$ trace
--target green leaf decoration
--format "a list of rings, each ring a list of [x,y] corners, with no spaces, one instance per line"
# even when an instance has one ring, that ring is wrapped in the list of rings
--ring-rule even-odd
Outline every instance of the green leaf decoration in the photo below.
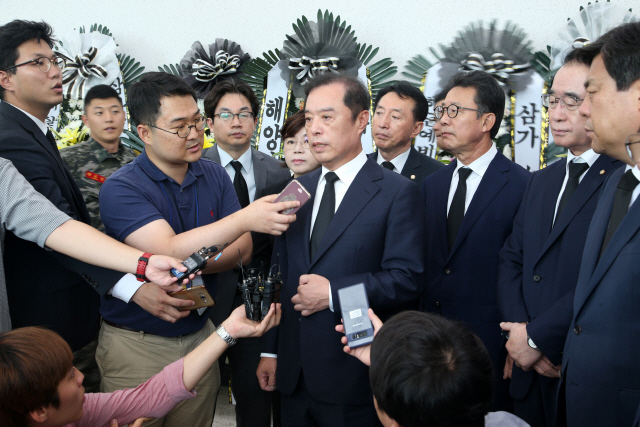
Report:
[[[266,87],[265,80],[268,73],[277,63],[281,59],[280,57],[281,53],[275,48],[275,53],[271,51],[267,53],[263,53],[263,57],[254,58],[243,67],[243,74],[239,76],[240,80],[248,84],[254,92],[260,104],[262,103],[264,95],[264,91]]]
[[[171,74],[181,77],[183,76],[185,71],[181,68],[179,64],[170,64],[168,65],[158,66],[159,71],[165,72]]]
[[[124,133],[128,136],[119,138],[124,146],[140,152],[144,151],[144,143],[137,134],[126,129],[125,128]]]
[[[558,146],[552,142],[545,147],[544,154],[545,161],[547,166],[558,160],[563,157],[566,157],[567,153],[567,149],[563,147]]]
[[[123,76],[125,90],[132,83],[136,81],[140,78],[143,73],[145,68],[144,66],[140,66],[140,62],[136,62],[134,58],[133,58],[128,55],[121,54],[117,54],[118,59],[120,64],[120,69]]]
[[[421,55],[415,55],[412,59],[408,61],[402,74],[408,82],[414,85],[415,87],[420,88],[422,84],[422,80],[424,75],[435,63],[430,62],[427,58]]]

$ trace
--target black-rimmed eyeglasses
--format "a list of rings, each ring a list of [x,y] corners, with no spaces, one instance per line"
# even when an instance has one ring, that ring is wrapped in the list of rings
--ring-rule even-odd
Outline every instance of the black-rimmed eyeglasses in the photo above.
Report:
[[[45,57],[41,57],[35,59],[18,64],[8,67],[2,71],[5,71],[25,65],[33,63],[37,64],[40,71],[46,74],[51,68],[51,64],[60,70],[64,69],[66,63],[65,59],[59,57],[49,58]]]
[[[194,125],[188,125],[184,124],[178,128],[176,132],[174,132],[164,129],[158,127],[150,124],[145,124],[148,126],[156,129],[165,131],[165,132],[177,135],[182,138],[186,138],[190,133],[192,128],[196,128],[196,131],[201,131],[205,128],[206,124],[206,119],[204,115],[202,115],[195,119]]]
[[[437,106],[434,110],[434,114],[435,118],[439,120],[443,117],[445,110],[450,118],[455,118],[458,114],[460,110],[469,110],[478,112],[478,109],[473,109],[459,106],[452,104],[447,107]]]

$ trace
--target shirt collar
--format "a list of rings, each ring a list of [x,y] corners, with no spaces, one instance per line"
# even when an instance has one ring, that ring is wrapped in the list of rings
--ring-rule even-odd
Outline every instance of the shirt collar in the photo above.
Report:
[[[1,101],[8,104],[22,112],[26,115],[33,120],[40,130],[46,135],[48,130],[49,129],[47,125],[39,119],[34,116],[26,111],[9,103],[5,101]]]
[[[164,180],[175,181],[159,169],[148,157],[145,150],[137,158],[140,166],[147,175],[152,179],[159,182]],[[188,164],[188,169],[182,184],[181,187],[185,187],[195,181],[196,177],[202,175],[204,173],[199,161]]]
[[[338,178],[348,186],[352,183],[358,173],[367,161],[367,155],[362,150],[355,158],[340,167],[333,172],[338,176]],[[326,167],[322,166],[320,182],[324,179],[326,173],[330,172]]]
[[[482,177],[488,168],[490,163],[494,159],[498,152],[495,143],[493,143],[490,149],[480,157],[468,165],[463,165],[461,162],[457,161],[456,170],[454,171],[454,175],[462,167],[466,167],[470,169],[481,177]]]
[[[568,171],[568,166],[571,161],[577,158],[583,159],[577,163],[581,163],[585,162],[591,167],[595,162],[598,158],[600,154],[596,153],[593,149],[589,149],[583,153],[579,156],[575,156],[569,149],[567,155],[567,162],[566,167]]]
[[[237,159],[242,165],[245,171],[248,172],[251,170],[252,162],[252,158],[251,147],[250,147]],[[232,156],[225,151],[218,145],[218,150],[220,158],[220,164],[225,168],[230,162],[234,160]]]
[[[398,155],[390,161],[393,165],[397,171],[401,172],[401,171],[405,164],[409,156],[411,147],[410,145],[406,151]],[[378,149],[377,162],[380,166],[385,161]]]

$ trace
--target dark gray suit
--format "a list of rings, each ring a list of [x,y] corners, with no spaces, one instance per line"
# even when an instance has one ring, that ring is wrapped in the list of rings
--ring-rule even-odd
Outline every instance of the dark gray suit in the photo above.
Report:
[[[240,340],[238,344],[226,352],[230,362],[232,382],[232,388],[236,402],[236,419],[238,427],[269,427],[271,423],[271,411],[270,394],[260,389],[256,374],[257,366],[260,359],[259,338]],[[239,270],[233,269],[218,274],[217,285],[216,303],[212,310],[211,317],[212,322],[217,325],[227,318],[233,309],[241,303],[241,298],[236,295]],[[255,197],[258,198],[265,187],[290,178],[290,172],[288,168],[283,168],[283,162],[261,152],[251,148],[255,184],[256,188]],[[252,233],[254,247],[251,266],[259,267],[262,262],[269,263],[271,259],[270,247],[257,244],[256,233]],[[220,157],[217,145],[206,149],[203,153],[203,157],[220,164]]]
[[[405,164],[401,172],[401,175],[406,177],[415,182],[420,186],[424,178],[429,175],[444,167],[444,164],[434,159],[420,153],[413,147],[411,147],[409,155]],[[367,155],[373,160],[377,162],[378,152]]]

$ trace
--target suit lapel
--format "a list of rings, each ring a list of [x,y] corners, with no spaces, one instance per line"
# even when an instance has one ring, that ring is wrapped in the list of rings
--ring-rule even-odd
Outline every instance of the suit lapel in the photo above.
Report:
[[[375,161],[368,160],[356,176],[354,180],[349,187],[340,205],[327,229],[320,245],[317,250],[316,258],[311,261],[311,268],[333,244],[351,224],[361,211],[366,206],[379,190],[379,188],[373,181],[382,179],[382,171]]]
[[[452,177],[457,165],[457,160],[453,160],[445,169],[444,173],[436,175],[439,177],[432,184],[433,190],[427,194],[434,200],[425,199],[427,210],[432,203],[436,210],[435,220],[437,224],[435,228],[438,234],[436,237],[438,241],[442,243],[440,247],[444,248],[444,252],[448,257],[449,253],[447,230],[447,206]]]
[[[266,185],[267,179],[267,169],[266,165],[264,161],[264,155],[258,151],[252,148],[250,148],[252,154],[253,168],[254,177],[256,189],[255,193],[257,197],[262,191]]]
[[[218,151],[218,147],[219,146],[215,145],[211,147],[210,147],[205,154],[205,157],[219,164],[220,164],[220,156]]]
[[[51,156],[59,171],[66,182],[74,201],[67,201],[74,203],[77,214],[82,216],[81,220],[85,222],[91,221],[85,204],[77,185],[71,176],[59,153],[58,148],[53,146],[41,129],[34,123],[32,119],[27,116],[19,110],[12,106],[2,102],[0,105],[0,111],[15,120],[26,132],[30,133],[35,141],[44,148],[47,153]]]
[[[613,167],[608,157],[601,155],[589,169],[570,199],[570,202],[561,214],[546,240],[543,248],[538,258],[538,261],[542,256],[558,238],[578,213],[597,190],[608,175],[600,174],[600,170],[611,170]],[[557,201],[558,194],[557,192],[555,198],[551,197],[553,202],[553,207],[545,206],[545,212],[551,212],[552,218],[555,210],[555,205]],[[563,175],[566,170],[566,166],[562,169]],[[560,181],[562,184],[562,177]]]
[[[605,190],[602,194],[589,229],[581,264],[580,279],[588,278],[588,283],[583,287],[579,285],[576,289],[574,304],[574,318],[578,312],[600,280],[609,268],[623,247],[640,227],[640,203],[633,204],[613,236],[601,258],[598,260],[611,215],[617,185],[624,172],[625,167],[621,167],[610,179]]]
[[[419,157],[419,153],[411,146],[407,160],[400,174],[414,181],[419,181],[419,170],[421,166],[421,161]],[[415,177],[412,179],[411,177]]]
[[[498,152],[495,157],[489,165],[473,197],[465,215],[449,258],[454,254],[474,225],[493,200],[506,184],[508,180],[504,174],[510,170],[510,166],[505,162],[511,162]]]

